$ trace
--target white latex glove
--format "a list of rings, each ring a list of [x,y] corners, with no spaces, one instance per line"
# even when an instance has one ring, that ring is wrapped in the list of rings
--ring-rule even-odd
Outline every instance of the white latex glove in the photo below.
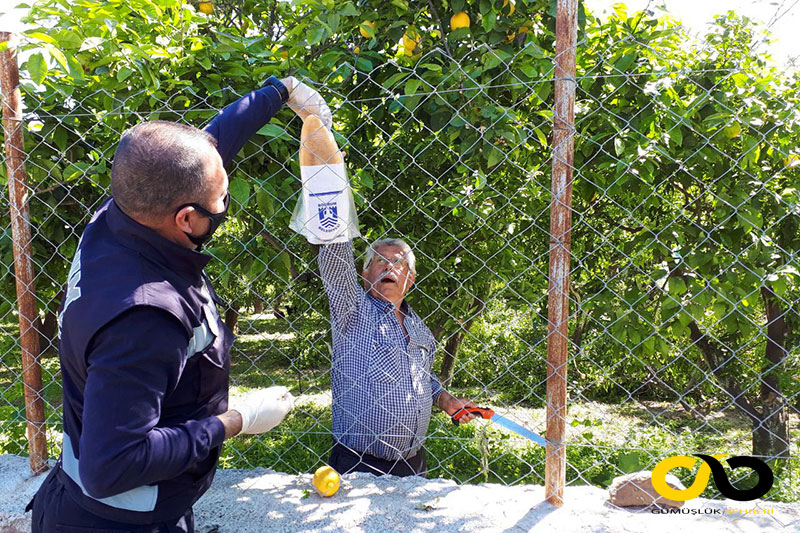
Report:
[[[230,399],[229,409],[238,411],[242,418],[242,427],[241,434],[257,434],[266,432],[277,426],[294,406],[295,398],[285,386],[276,386],[263,389],[252,390],[240,397]]]
[[[302,82],[291,76],[281,80],[289,93],[289,98],[286,104],[304,121],[310,115],[317,116],[329,131],[332,127],[332,114],[327,104],[318,92]]]

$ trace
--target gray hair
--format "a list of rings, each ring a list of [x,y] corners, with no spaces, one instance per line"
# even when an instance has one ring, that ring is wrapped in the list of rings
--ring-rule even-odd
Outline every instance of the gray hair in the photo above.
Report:
[[[112,194],[117,205],[129,216],[163,216],[168,214],[180,204],[199,200],[207,191],[209,184],[205,172],[209,148],[214,149],[217,144],[216,139],[209,133],[187,125],[158,120],[141,123],[131,128],[124,133],[115,152],[111,172],[111,182]]]
[[[374,241],[367,250],[367,255],[364,264],[363,270],[366,271],[372,262],[378,254],[377,249],[384,246],[395,246],[400,248],[408,265],[409,271],[416,276],[416,261],[414,252],[408,244],[401,239],[395,238],[387,238]]]

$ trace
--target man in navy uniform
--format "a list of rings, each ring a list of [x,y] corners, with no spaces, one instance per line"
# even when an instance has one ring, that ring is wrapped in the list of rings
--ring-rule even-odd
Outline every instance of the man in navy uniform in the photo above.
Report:
[[[228,407],[229,353],[234,337],[216,312],[219,301],[203,269],[212,257],[199,251],[225,217],[229,202],[227,173],[224,168],[251,137],[287,103],[304,119],[311,113],[330,124],[330,111],[316,92],[293,78],[272,79],[224,109],[204,130],[165,121],[145,122],[125,132],[115,153],[112,170],[112,197],[100,206],[85,229],[72,264],[59,318],[64,427],[62,455],[31,503],[33,532],[80,531],[193,532],[192,506],[212,482],[223,440],[240,433],[259,434],[277,425],[293,405],[293,398],[285,386],[251,391],[234,406]]]

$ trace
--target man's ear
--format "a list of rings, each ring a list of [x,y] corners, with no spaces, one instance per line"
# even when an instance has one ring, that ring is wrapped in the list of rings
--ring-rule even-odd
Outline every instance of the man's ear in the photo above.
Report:
[[[186,233],[193,234],[192,221],[191,213],[195,211],[194,207],[189,206],[185,206],[176,212],[174,216],[174,222],[177,227],[182,231]]]

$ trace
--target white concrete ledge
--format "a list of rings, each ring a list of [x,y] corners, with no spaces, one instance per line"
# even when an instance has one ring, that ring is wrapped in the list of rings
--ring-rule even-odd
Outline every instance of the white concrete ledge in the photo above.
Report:
[[[312,491],[311,474],[291,475],[260,468],[252,470],[219,470],[211,488],[195,506],[197,527],[201,533],[216,525],[222,533],[300,532],[454,532],[458,531],[505,532],[543,531],[559,533],[583,532],[670,533],[677,531],[702,531],[706,533],[732,533],[800,531],[800,505],[765,501],[741,502],[697,499],[687,502],[684,509],[696,509],[698,514],[669,515],[653,514],[650,509],[619,509],[607,504],[608,492],[595,487],[579,486],[566,488],[564,506],[557,508],[543,502],[544,490],[541,486],[461,485],[442,479],[376,477],[366,474],[345,475],[340,491],[331,498],[322,498]],[[27,457],[0,456],[0,533],[30,532],[30,513],[24,514],[24,508],[45,476],[31,477]],[[723,514],[725,509],[773,510],[771,515]],[[704,514],[713,509],[720,509],[718,514]]]

